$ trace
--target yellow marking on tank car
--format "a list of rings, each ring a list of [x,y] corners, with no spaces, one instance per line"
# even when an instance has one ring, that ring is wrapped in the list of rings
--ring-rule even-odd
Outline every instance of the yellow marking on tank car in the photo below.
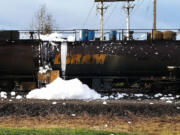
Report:
[[[68,54],[67,57],[66,63],[69,64],[103,64],[105,63],[106,55],[107,54],[96,54],[92,55],[88,54],[84,55],[80,54]],[[61,58],[60,54],[58,54],[55,56],[54,63],[56,65],[62,64],[61,63]]]
[[[98,64],[104,64],[105,58],[106,58],[106,54],[97,54],[93,55],[92,59],[93,57],[93,63]]]
[[[82,55],[80,54],[74,54],[72,55],[71,56],[71,64],[81,64],[81,59]]]
[[[92,64],[91,57],[92,56],[88,54],[83,56],[82,55],[82,59],[81,64]]]
[[[57,54],[54,59],[54,64],[58,64],[57,65],[61,64],[60,59],[60,54]]]

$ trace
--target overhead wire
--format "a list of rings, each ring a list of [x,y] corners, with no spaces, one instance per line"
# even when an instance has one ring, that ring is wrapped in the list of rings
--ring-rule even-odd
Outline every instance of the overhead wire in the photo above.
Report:
[[[110,19],[112,15],[116,9],[118,4],[115,4],[112,9],[112,10],[109,15],[106,19],[104,25],[106,25]]]
[[[153,0],[149,0],[146,11],[148,15],[148,13],[151,7],[150,4],[151,6],[151,1]]]
[[[113,2],[111,3],[109,3],[111,4],[106,7],[108,8],[111,7]],[[106,15],[107,9],[104,11],[104,15],[105,13]]]
[[[136,7],[133,11],[132,13],[131,11],[131,15],[134,15],[135,14],[135,10],[136,11],[141,7],[144,2],[144,0],[140,0],[142,1],[139,1],[139,3],[136,3]]]
[[[95,2],[93,2],[93,4],[89,11],[89,12],[82,26],[84,28],[87,23],[92,12],[95,5]]]

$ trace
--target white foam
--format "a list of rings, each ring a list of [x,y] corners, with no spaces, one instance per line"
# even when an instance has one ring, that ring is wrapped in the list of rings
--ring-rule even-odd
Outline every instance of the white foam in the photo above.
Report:
[[[68,36],[67,40],[70,42],[74,42],[75,41],[75,37],[73,36]]]
[[[165,102],[167,103],[172,103],[174,101],[169,100],[167,101]]]
[[[11,96],[15,96],[16,94],[13,90],[11,93]]]
[[[77,115],[75,114],[71,114],[72,117],[75,117]]]
[[[107,102],[105,101],[102,103],[105,105],[107,105]]]
[[[79,79],[77,79],[67,80],[67,81],[60,78],[59,78],[50,84],[45,87],[47,88],[36,89],[31,91],[27,96],[27,98],[32,99],[45,99],[49,100],[54,99],[99,99],[101,98],[100,94],[99,94],[94,90],[90,89],[87,85],[83,84],[82,83]]]
[[[40,39],[44,41],[58,41],[62,42],[65,41],[74,42],[75,41],[75,37],[71,35],[65,38],[63,38],[63,35],[59,33],[55,32],[51,34],[41,35],[40,34]]]
[[[160,93],[154,95],[155,99],[156,98],[164,96]]]
[[[174,100],[176,98],[172,97],[161,97],[160,100]]]
[[[22,96],[18,95],[17,97],[16,95],[16,99],[22,99]]]
[[[64,73],[66,70],[66,65],[67,51],[67,42],[62,42],[61,47],[61,68]]]
[[[62,38],[62,34],[56,33],[55,31],[55,33],[44,35],[40,35],[40,39],[44,41],[66,41]]]
[[[129,95],[125,93],[118,93],[117,98],[118,99],[124,98],[125,97]]]
[[[58,103],[56,102],[52,102],[53,105],[56,105]]]
[[[7,98],[7,93],[3,91],[0,93],[1,98]]]
[[[39,67],[39,73],[41,74],[45,73],[49,70],[51,70],[51,68],[47,65],[44,67]]]
[[[141,94],[134,94],[135,97],[143,97],[145,95]]]

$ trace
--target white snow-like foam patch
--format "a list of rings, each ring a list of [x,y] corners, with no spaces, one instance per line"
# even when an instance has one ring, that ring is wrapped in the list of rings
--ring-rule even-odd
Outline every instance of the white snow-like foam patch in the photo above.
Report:
[[[1,98],[7,98],[7,93],[3,91],[1,92],[0,93]]]
[[[22,99],[22,96],[18,95],[17,97],[16,95],[16,99]]]
[[[141,94],[134,94],[135,97],[143,97],[145,95]]]
[[[39,73],[41,74],[45,73],[49,70],[51,70],[51,68],[47,65],[44,67],[39,67]]]
[[[27,98],[32,99],[46,99],[48,100],[55,99],[59,100],[57,99],[100,99],[101,97],[101,95],[96,92],[96,91],[89,88],[86,84],[82,84],[82,83],[79,79],[65,80],[58,78],[53,82],[50,84],[49,84],[44,88],[32,90],[32,91],[28,93]]]
[[[51,34],[41,35],[40,34],[40,39],[44,41],[58,41],[62,42],[65,41],[74,42],[75,41],[75,37],[71,35],[65,38],[63,38],[63,35],[59,33],[55,32]]]
[[[55,33],[43,35],[40,35],[40,39],[46,41],[66,41],[62,38],[62,34],[56,33],[55,31]]]
[[[174,100],[176,98],[172,97],[164,97],[160,98],[160,100]]]
[[[118,99],[124,98],[126,96],[127,98],[128,94],[124,93],[118,93],[117,98]]]
[[[68,36],[67,40],[70,42],[74,42],[75,41],[75,37],[73,36]]]
[[[15,96],[16,94],[13,90],[11,93],[11,96]]]
[[[156,98],[164,96],[160,93],[154,95],[155,99]]]
[[[105,101],[102,103],[105,105],[107,105],[107,102]]]

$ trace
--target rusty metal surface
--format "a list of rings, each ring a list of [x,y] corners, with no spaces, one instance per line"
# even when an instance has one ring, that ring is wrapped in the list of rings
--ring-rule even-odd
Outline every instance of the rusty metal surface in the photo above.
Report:
[[[39,42],[33,41],[23,41],[19,40],[19,41],[10,42],[6,42],[4,41],[0,42],[0,72],[1,76],[5,76],[11,78],[14,76],[18,77],[19,76],[24,76],[25,78],[33,75],[33,71],[37,70],[37,67],[35,67],[35,64],[33,60],[34,52],[34,47],[38,46]]]
[[[67,58],[67,75],[72,76],[72,75],[77,76],[168,76],[169,72],[166,66],[180,66],[180,54],[179,56],[180,48],[180,41],[131,41],[127,42],[117,41],[113,42],[107,41],[99,42],[101,41],[91,41],[89,42],[78,42],[68,43],[68,54],[71,58]],[[96,63],[93,58],[96,55],[106,55],[104,62],[100,64]],[[85,62],[83,59],[87,57],[88,56],[90,57],[86,59],[89,61]],[[54,65],[55,68],[58,68],[60,63]]]

